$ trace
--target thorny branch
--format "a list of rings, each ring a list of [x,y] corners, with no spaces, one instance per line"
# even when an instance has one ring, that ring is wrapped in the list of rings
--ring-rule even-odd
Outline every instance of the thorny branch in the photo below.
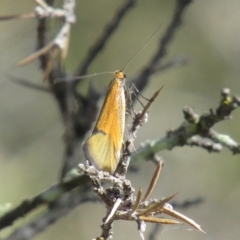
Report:
[[[162,162],[158,161],[158,165],[147,190],[145,196],[141,199],[142,189],[139,190],[137,197],[134,197],[134,189],[131,185],[131,181],[127,180],[125,175],[126,175],[131,155],[130,145],[132,145],[136,137],[137,130],[142,126],[142,124],[147,122],[146,114],[151,105],[162,89],[161,87],[149,100],[142,112],[138,113],[133,120],[132,126],[129,131],[129,139],[126,141],[122,160],[120,166],[119,175],[117,170],[114,177],[105,172],[99,171],[93,166],[89,166],[88,160],[86,164],[79,164],[80,172],[82,172],[90,177],[94,190],[102,200],[104,202],[107,209],[107,216],[103,219],[102,230],[102,235],[95,239],[103,239],[108,240],[112,239],[113,231],[113,224],[114,220],[124,220],[137,221],[138,229],[141,239],[144,239],[144,233],[146,226],[145,222],[168,224],[177,224],[180,222],[169,219],[156,218],[155,215],[161,214],[165,213],[178,219],[186,222],[197,229],[202,231],[199,225],[192,220],[181,214],[175,211],[167,204],[175,195],[169,197],[162,200],[147,200],[154,188],[159,177],[162,166]],[[103,180],[112,183],[113,187],[105,189],[102,184]]]
[[[198,146],[205,149],[209,152],[219,152],[222,150],[222,146],[224,146],[231,150],[233,154],[240,154],[240,144],[227,135],[219,133],[212,129],[212,126],[221,121],[231,118],[231,114],[233,110],[240,107],[240,98],[235,96],[230,96],[230,89],[223,89],[221,95],[221,100],[219,106],[215,109],[211,109],[207,112],[201,115],[196,114],[193,109],[187,106],[183,110],[185,120],[178,128],[174,129],[168,131],[165,137],[158,139],[145,142],[141,146],[137,151],[138,154],[133,155],[131,161],[150,158],[153,154],[159,151],[166,149],[170,150],[177,146],[183,146],[187,145],[192,146]]]
[[[133,143],[136,138],[136,134],[138,129],[142,126],[142,124],[147,122],[147,118],[148,118],[147,112],[153,102],[156,98],[160,92],[162,88],[159,89],[159,90],[155,92],[155,93],[148,102],[147,104],[142,111],[136,114],[131,128],[129,129],[128,134],[129,136],[127,140],[124,145],[123,156],[123,158],[120,164],[119,165],[120,171],[119,169],[119,174],[123,176],[125,176],[126,173],[130,162],[133,146]]]
[[[47,198],[49,192],[49,196],[55,196],[52,200],[56,200],[61,194],[67,191],[71,191],[73,189],[78,186],[82,186],[88,182],[88,178],[82,176],[74,177],[71,181],[65,183],[64,185],[58,183],[55,188],[54,186],[41,193],[37,196],[26,202],[25,201],[14,209],[10,211],[0,218],[0,229],[10,225],[17,219],[23,217],[22,213],[26,214],[30,212],[39,206],[43,204],[48,204],[51,202],[49,198]],[[169,146],[173,147],[178,145],[178,139],[183,139],[184,135],[190,137],[185,133],[190,132],[186,129],[196,129],[188,125],[190,124],[186,122],[181,125],[179,129],[172,131],[171,139],[167,141],[162,139],[159,146],[157,147],[149,143],[143,147],[137,150],[138,154],[132,157],[131,162],[135,160],[145,159],[151,156],[155,153],[164,149],[168,149]],[[221,119],[230,118],[231,111],[236,108],[239,104],[239,100],[237,97],[233,97],[229,96],[230,92],[227,89],[223,90],[223,97],[221,101],[222,104],[227,104],[223,112],[223,107],[218,106],[219,111],[211,111],[211,113],[215,112],[224,113],[222,112],[228,113],[225,118],[221,113]],[[195,202],[189,201],[191,202],[186,202],[182,205],[175,203],[171,204],[176,208],[179,207],[184,207],[191,206]],[[205,113],[203,120],[207,122],[208,117],[212,120],[212,116],[206,113]],[[192,114],[190,119],[203,119]],[[182,133],[181,137],[178,136],[178,134],[174,135],[173,132],[178,133]],[[196,200],[196,204],[200,204],[201,199]],[[168,135],[164,138],[168,140]],[[233,143],[233,139],[228,142]],[[220,120],[216,118],[217,123]],[[185,130],[183,132],[182,130],[184,126]],[[70,187],[64,187],[65,185]],[[225,93],[229,93],[226,95]],[[188,128],[185,127],[188,126]],[[184,142],[187,143],[187,141]]]
[[[175,194],[162,200],[152,199],[147,199],[149,196],[155,185],[153,182],[156,183],[158,179],[162,163],[160,161],[154,175],[153,176],[145,197],[141,200],[141,192],[140,190],[137,197],[134,196],[134,191],[130,181],[125,178],[125,176],[120,176],[114,177],[105,172],[99,171],[93,166],[79,164],[80,172],[83,172],[91,178],[92,183],[94,190],[103,201],[107,209],[107,216],[103,219],[102,230],[102,235],[95,239],[103,239],[108,240],[112,239],[113,229],[113,224],[114,220],[121,220],[136,221],[138,226],[139,233],[142,239],[144,239],[143,233],[144,233],[146,227],[145,222],[164,224],[179,224],[180,222],[172,219],[157,217],[159,215],[166,214],[186,223],[203,232],[199,225],[189,218],[173,210],[171,205],[167,203],[175,196]],[[106,181],[112,183],[113,186],[105,189],[101,183]]]
[[[187,209],[192,207],[197,206],[200,204],[202,204],[204,200],[202,198],[198,197],[197,198],[190,200],[185,200],[185,201],[181,203],[177,202],[171,202],[171,205],[175,210],[176,208],[181,209]],[[154,224],[156,225],[152,226],[152,230],[151,230],[148,238],[146,239],[149,240],[156,240],[158,239],[158,235],[162,230],[163,226],[158,224]]]

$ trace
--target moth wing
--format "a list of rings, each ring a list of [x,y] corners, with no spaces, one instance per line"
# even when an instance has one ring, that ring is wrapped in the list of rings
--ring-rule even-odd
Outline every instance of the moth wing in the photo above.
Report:
[[[96,133],[95,133],[86,140],[83,144],[83,149],[86,159],[90,161],[97,169],[101,170],[106,171],[112,174],[115,170],[117,166],[119,157],[120,155],[120,151],[116,151],[114,144],[110,137],[106,134],[102,132],[98,132]]]

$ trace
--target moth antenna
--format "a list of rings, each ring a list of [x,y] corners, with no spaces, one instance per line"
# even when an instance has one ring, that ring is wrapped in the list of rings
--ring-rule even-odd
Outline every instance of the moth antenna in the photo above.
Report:
[[[63,82],[67,81],[65,82],[75,81],[77,80],[89,78],[101,75],[108,74],[114,74],[114,72],[104,72],[100,73],[95,73],[87,75],[75,77],[69,78],[58,78],[54,80],[54,84],[61,83],[59,82]]]
[[[54,80],[54,84],[56,84],[62,82],[67,82],[74,81],[82,79],[90,78],[96,76],[107,74],[114,74],[114,72],[103,72],[101,73],[96,73],[82,76],[69,78],[58,78]],[[148,40],[144,45],[144,46],[139,49],[136,54],[134,54],[131,58],[126,64],[123,68],[122,71],[125,71],[130,63],[134,60],[139,53],[146,47],[156,34],[161,26],[163,24],[161,23],[157,28],[150,38]]]
[[[131,59],[127,62],[125,66],[124,66],[122,71],[125,71],[128,66],[135,58],[149,43],[151,41],[158,31],[162,24],[162,22],[157,28],[155,31],[145,44],[145,45],[138,50],[137,53],[134,54],[132,58],[131,56]]]

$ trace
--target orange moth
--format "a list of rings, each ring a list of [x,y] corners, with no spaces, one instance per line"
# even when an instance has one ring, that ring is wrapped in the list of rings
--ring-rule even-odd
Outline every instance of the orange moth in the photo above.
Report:
[[[122,70],[115,71],[113,80],[110,83],[108,91],[99,116],[93,131],[91,135],[83,144],[83,149],[86,159],[90,161],[96,168],[100,170],[110,172],[108,173],[113,174],[117,167],[120,158],[121,148],[123,141],[124,130],[125,122],[125,98],[124,89],[126,76],[124,73],[124,71],[132,60],[144,49],[151,40],[161,26],[161,23],[156,30],[146,43],[128,62]]]
[[[120,157],[123,140],[125,121],[125,97],[124,90],[125,80],[126,76],[122,70],[115,71],[113,80],[110,83],[108,91],[103,104],[102,108],[95,126],[91,136],[83,143],[83,149],[86,159],[90,161],[97,169],[109,172],[109,173],[113,174],[117,167]]]

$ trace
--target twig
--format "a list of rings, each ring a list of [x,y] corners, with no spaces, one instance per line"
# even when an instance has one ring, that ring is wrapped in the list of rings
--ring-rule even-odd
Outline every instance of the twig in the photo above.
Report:
[[[141,200],[146,201],[148,199],[154,188],[158,180],[162,167],[162,161],[159,161],[159,162],[156,169],[151,181],[146,193],[143,199]]]
[[[154,224],[153,228],[149,235],[148,240],[157,240],[157,236],[159,232],[162,228],[163,227],[159,224]]]
[[[53,201],[50,208],[49,208],[43,213],[35,219],[20,228],[21,229],[16,229],[12,234],[5,239],[6,240],[21,240],[19,239],[29,240],[33,239],[36,235],[42,232],[48,227],[53,224],[60,219],[65,216],[76,207],[80,204],[82,204],[86,202],[89,202],[96,201],[96,197],[92,196],[88,194],[82,194],[77,191],[78,192],[71,192],[62,196],[57,200]]]
[[[113,221],[108,222],[107,224],[103,224],[101,225],[102,231],[101,237],[100,237],[96,239],[105,240],[111,240],[113,237]]]
[[[222,149],[222,145],[230,149],[233,154],[240,154],[240,143],[238,143],[232,139],[227,135],[221,134],[212,129],[212,126],[221,121],[231,118],[231,112],[240,106],[240,98],[235,96],[231,97],[229,89],[223,89],[221,94],[222,98],[219,105],[216,109],[212,109],[208,112],[201,115],[195,113],[192,108],[186,106],[183,110],[185,121],[178,128],[168,131],[165,137],[158,139],[144,142],[141,146],[137,151],[138,154],[134,154],[132,157],[131,162],[133,162],[137,159],[148,159],[155,153],[166,149],[170,150],[177,146],[183,146],[187,145],[194,146],[198,146],[203,148],[210,152],[220,152]]]
[[[61,184],[59,183],[54,185],[36,196],[29,199],[24,200],[24,201],[13,209],[8,212],[0,218],[0,229],[2,229],[8,226],[9,226],[16,220],[23,217],[30,212],[38,207],[42,205],[48,205],[53,202],[60,198],[63,193],[70,191],[78,187],[85,186],[89,181],[88,177],[82,175],[74,178],[68,181]]]
[[[117,175],[116,177],[111,175],[107,172],[98,171],[94,166],[90,165],[87,160],[86,164],[79,164],[80,171],[88,175],[91,179],[94,190],[103,201],[107,209],[107,216],[103,219],[102,232],[101,236],[100,236],[95,239],[112,239],[113,233],[113,224],[114,220],[128,220],[137,222],[139,233],[142,239],[144,239],[143,233],[145,230],[146,226],[145,222],[164,224],[179,224],[180,222],[175,220],[157,217],[158,214],[164,213],[184,222],[203,232],[199,225],[191,219],[172,209],[172,206],[168,202],[175,197],[176,194],[165,198],[161,200],[146,200],[146,197],[141,200],[141,191],[139,191],[137,198],[133,196],[134,191],[130,181],[125,178],[125,176]],[[149,184],[151,191],[156,183],[154,183],[159,174],[159,168],[161,167],[161,163],[160,163],[152,178],[154,180]],[[111,183],[113,186],[106,189],[103,186],[103,182]]]
[[[136,76],[132,79],[131,80],[140,92],[145,88],[148,82],[150,76],[156,72],[156,71],[161,70],[161,63],[162,59],[166,56],[168,48],[171,42],[174,38],[174,35],[181,25],[184,12],[185,11],[187,6],[193,1],[191,0],[176,0],[176,9],[171,22],[168,27],[164,35],[160,40],[158,49],[153,57],[149,62],[145,68],[141,71],[141,73]]]
[[[11,82],[12,80],[12,82],[28,88],[40,91],[47,93],[51,93],[49,89],[45,87],[44,87],[41,85],[33,83],[25,79],[19,77],[15,77],[10,75],[8,77]]]
[[[204,203],[204,199],[200,197],[197,197],[197,198],[190,200],[185,200],[181,203],[177,202],[171,202],[171,205],[174,207],[172,208],[183,209],[188,209],[194,206],[197,206],[203,203]]]
[[[52,49],[56,53],[57,53],[56,49],[61,50],[65,58],[67,52],[71,25],[75,22],[74,8],[75,6],[75,0],[65,0],[64,2],[63,9],[56,9],[50,6],[41,0],[35,0],[40,5],[35,8],[35,13],[36,17],[39,21],[38,32],[38,50],[34,53],[20,61],[15,66],[23,66],[39,58],[41,62],[41,66],[45,73],[45,77],[50,75],[52,69],[49,69],[49,66],[53,67],[53,60],[50,55],[50,60],[51,64],[49,64],[49,60],[47,56],[48,53],[51,53]],[[64,22],[62,27],[55,39],[51,41],[45,46],[45,22],[46,18],[57,18],[63,18]]]
[[[136,138],[136,134],[141,125],[147,121],[147,112],[154,100],[156,99],[163,87],[162,87],[157,91],[155,92],[146,105],[143,110],[143,111],[137,114],[136,115],[133,121],[132,126],[129,130],[129,136],[127,141],[125,142],[124,147],[123,154],[123,158],[120,164],[119,165],[119,174],[123,176],[126,174],[129,164],[131,158],[133,143]]]
[[[190,59],[186,56],[177,56],[171,59],[167,62],[162,64],[157,65],[154,70],[156,72],[160,72],[168,70],[173,68],[174,67],[178,67],[187,65],[190,61]]]
[[[103,49],[108,41],[112,35],[117,29],[119,25],[126,15],[130,9],[132,9],[135,5],[137,1],[138,0],[125,0],[125,1],[122,6],[118,9],[114,16],[105,28],[101,35],[90,49],[87,56],[86,57],[78,67],[75,76],[81,76],[86,75],[88,67],[92,64],[93,61]]]
[[[239,154],[240,152],[240,143],[238,143],[229,136],[224,134],[217,133],[217,132],[211,129],[209,131],[209,136],[214,142],[218,142],[216,144],[222,145],[226,147],[231,150],[233,154]]]
[[[17,14],[2,16],[0,16],[0,21],[6,21],[10,20],[23,19],[35,18],[36,16],[35,12],[30,12],[32,13],[24,14]]]

